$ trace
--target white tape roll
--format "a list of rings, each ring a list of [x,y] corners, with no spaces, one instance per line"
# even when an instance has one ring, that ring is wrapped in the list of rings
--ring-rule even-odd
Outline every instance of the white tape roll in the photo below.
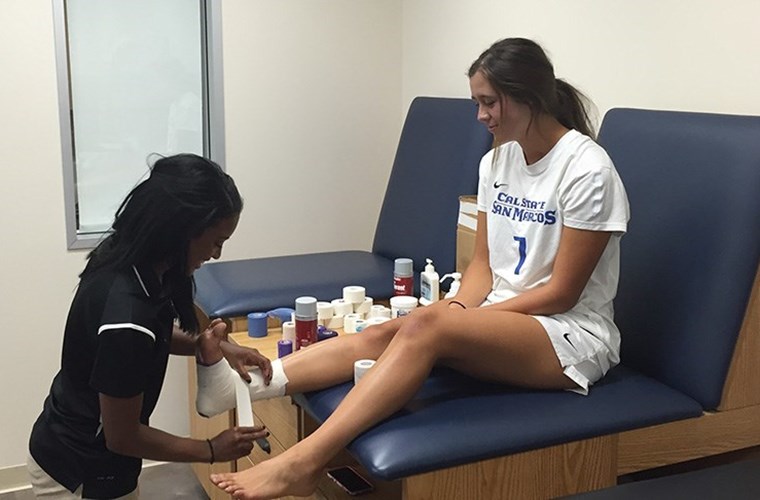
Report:
[[[373,305],[373,299],[370,297],[365,297],[361,303],[354,303],[354,312],[364,314],[366,318],[366,316],[370,311]]]
[[[340,329],[344,328],[344,316],[334,316],[328,320],[326,325],[325,326],[329,329]]]
[[[353,313],[353,304],[343,299],[335,299],[330,302],[334,308],[334,316],[344,316],[347,314]]]
[[[367,371],[375,365],[375,360],[366,359],[362,359],[355,362],[354,367],[354,383],[357,384]]]
[[[254,424],[254,420],[252,408],[251,398],[248,385],[236,372],[234,375],[235,385],[236,403],[237,421],[236,425],[243,427],[252,427]]]
[[[290,340],[295,346],[295,321],[290,321],[282,323],[282,336],[283,340]]]
[[[371,318],[386,318],[391,319],[391,310],[383,305],[373,305],[370,310],[368,317]]]
[[[331,318],[334,314],[334,306],[329,302],[318,301],[317,304],[317,309],[318,319],[327,319]]]
[[[364,330],[368,325],[366,320],[364,319],[357,319],[355,325],[356,334]]]
[[[366,320],[366,325],[369,326],[380,324],[386,322],[390,320],[390,317],[373,317]]]
[[[344,321],[344,332],[348,334],[357,333],[356,326],[358,321],[363,320],[359,314],[354,313],[350,313],[343,317]]]
[[[360,304],[364,301],[365,297],[365,288],[361,286],[347,286],[343,288],[343,300],[350,303],[355,304]]]

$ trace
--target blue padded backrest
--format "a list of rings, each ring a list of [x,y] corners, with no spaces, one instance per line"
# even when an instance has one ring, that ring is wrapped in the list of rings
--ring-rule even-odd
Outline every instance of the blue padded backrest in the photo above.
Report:
[[[622,239],[619,291],[615,303],[615,316],[622,335],[621,357],[624,364],[637,369],[685,393],[700,402],[705,409],[713,409],[719,404],[725,379],[760,258],[760,117],[626,109],[612,109],[605,117],[598,139],[611,156],[623,180],[629,197],[632,215],[627,234]]]
[[[479,160],[491,147],[492,139],[485,126],[478,122],[476,104],[468,99],[418,97],[412,102],[405,121],[376,229],[372,252],[389,258],[406,257],[413,259],[416,271],[423,269],[427,257],[433,259],[437,270],[442,273],[455,271],[456,230],[460,195],[477,193]]]

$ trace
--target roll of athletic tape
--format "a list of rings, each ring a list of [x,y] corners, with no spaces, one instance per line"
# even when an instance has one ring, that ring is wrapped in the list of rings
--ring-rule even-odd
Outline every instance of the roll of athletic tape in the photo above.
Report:
[[[373,305],[373,299],[370,297],[365,297],[361,303],[354,303],[354,313],[360,313],[365,315],[365,318],[369,314]]]
[[[365,329],[368,325],[366,320],[362,319],[357,319],[355,325],[356,334],[357,333],[359,333]]]
[[[380,324],[388,321],[391,319],[388,317],[381,317],[377,316],[379,317],[373,317],[366,320],[366,326],[370,326]]]
[[[383,305],[373,305],[370,310],[368,317],[371,318],[386,318],[391,319],[391,309]]]
[[[354,383],[357,384],[361,378],[365,375],[367,371],[375,365],[375,360],[366,359],[362,359],[355,362],[354,367]]]
[[[287,340],[291,341],[291,343],[295,344],[295,321],[287,321],[282,324],[282,336],[283,340]]]
[[[344,299],[335,299],[331,301],[334,309],[334,316],[344,316],[347,314],[353,313],[353,303],[349,302]]]
[[[349,334],[357,332],[356,327],[358,321],[364,321],[359,314],[354,313],[350,313],[343,317],[344,321],[344,332]]]
[[[284,340],[279,340],[277,345],[278,349],[278,359],[292,353],[293,347],[293,342],[289,340],[283,339]]]
[[[318,319],[324,319],[326,320],[330,318],[334,315],[334,306],[329,302],[318,301],[317,304],[317,309]]]
[[[344,328],[344,316],[334,316],[329,319],[325,325],[329,329],[339,329]]]
[[[343,299],[347,302],[354,304],[360,304],[364,301],[365,297],[365,287],[359,286],[351,285],[353,286],[347,286],[343,288]]]
[[[265,337],[267,334],[267,313],[263,312],[252,312],[247,315],[248,331],[249,337]]]

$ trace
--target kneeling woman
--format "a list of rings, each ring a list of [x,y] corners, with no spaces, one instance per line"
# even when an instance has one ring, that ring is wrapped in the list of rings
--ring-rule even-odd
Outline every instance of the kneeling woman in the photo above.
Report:
[[[65,328],[61,366],[31,434],[28,464],[34,492],[38,498],[137,498],[136,489],[142,458],[165,461],[204,462],[232,460],[249,454],[254,439],[267,435],[263,428],[237,428],[228,430],[207,441],[175,436],[149,426],[149,418],[157,403],[170,354],[195,355],[195,338],[185,332],[198,333],[199,326],[193,311],[193,272],[205,261],[220,256],[223,244],[235,230],[243,203],[232,179],[213,162],[195,155],[178,155],[157,160],[148,178],[132,190],[117,212],[112,233],[91,252],[70,309]],[[232,364],[249,376],[245,364],[260,366],[264,379],[269,377],[270,362],[255,351],[235,347],[225,342],[219,344]],[[172,326],[176,318],[183,330]]]

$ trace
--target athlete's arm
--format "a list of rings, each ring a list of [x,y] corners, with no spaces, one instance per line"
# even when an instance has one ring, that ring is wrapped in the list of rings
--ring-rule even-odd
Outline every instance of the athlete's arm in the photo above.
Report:
[[[493,283],[493,279],[489,261],[489,252],[487,240],[487,220],[486,213],[479,211],[477,217],[477,229],[475,239],[475,245],[472,260],[463,274],[459,291],[457,293],[455,299],[468,307],[478,307],[483,301],[491,290]]]
[[[207,441],[176,436],[140,423],[139,417],[142,406],[142,394],[129,398],[117,398],[100,393],[99,397],[102,421],[106,445],[110,451],[123,455],[161,461],[184,462],[211,462],[211,450]],[[214,451],[214,461],[229,461],[248,455],[252,448],[254,440],[269,435],[262,427],[236,427],[225,431],[210,440]]]
[[[554,264],[550,280],[545,284],[506,301],[488,306],[486,308],[519,312],[526,314],[550,315],[566,312],[576,305],[609,240],[611,233],[576,229],[563,226],[557,255]]]

